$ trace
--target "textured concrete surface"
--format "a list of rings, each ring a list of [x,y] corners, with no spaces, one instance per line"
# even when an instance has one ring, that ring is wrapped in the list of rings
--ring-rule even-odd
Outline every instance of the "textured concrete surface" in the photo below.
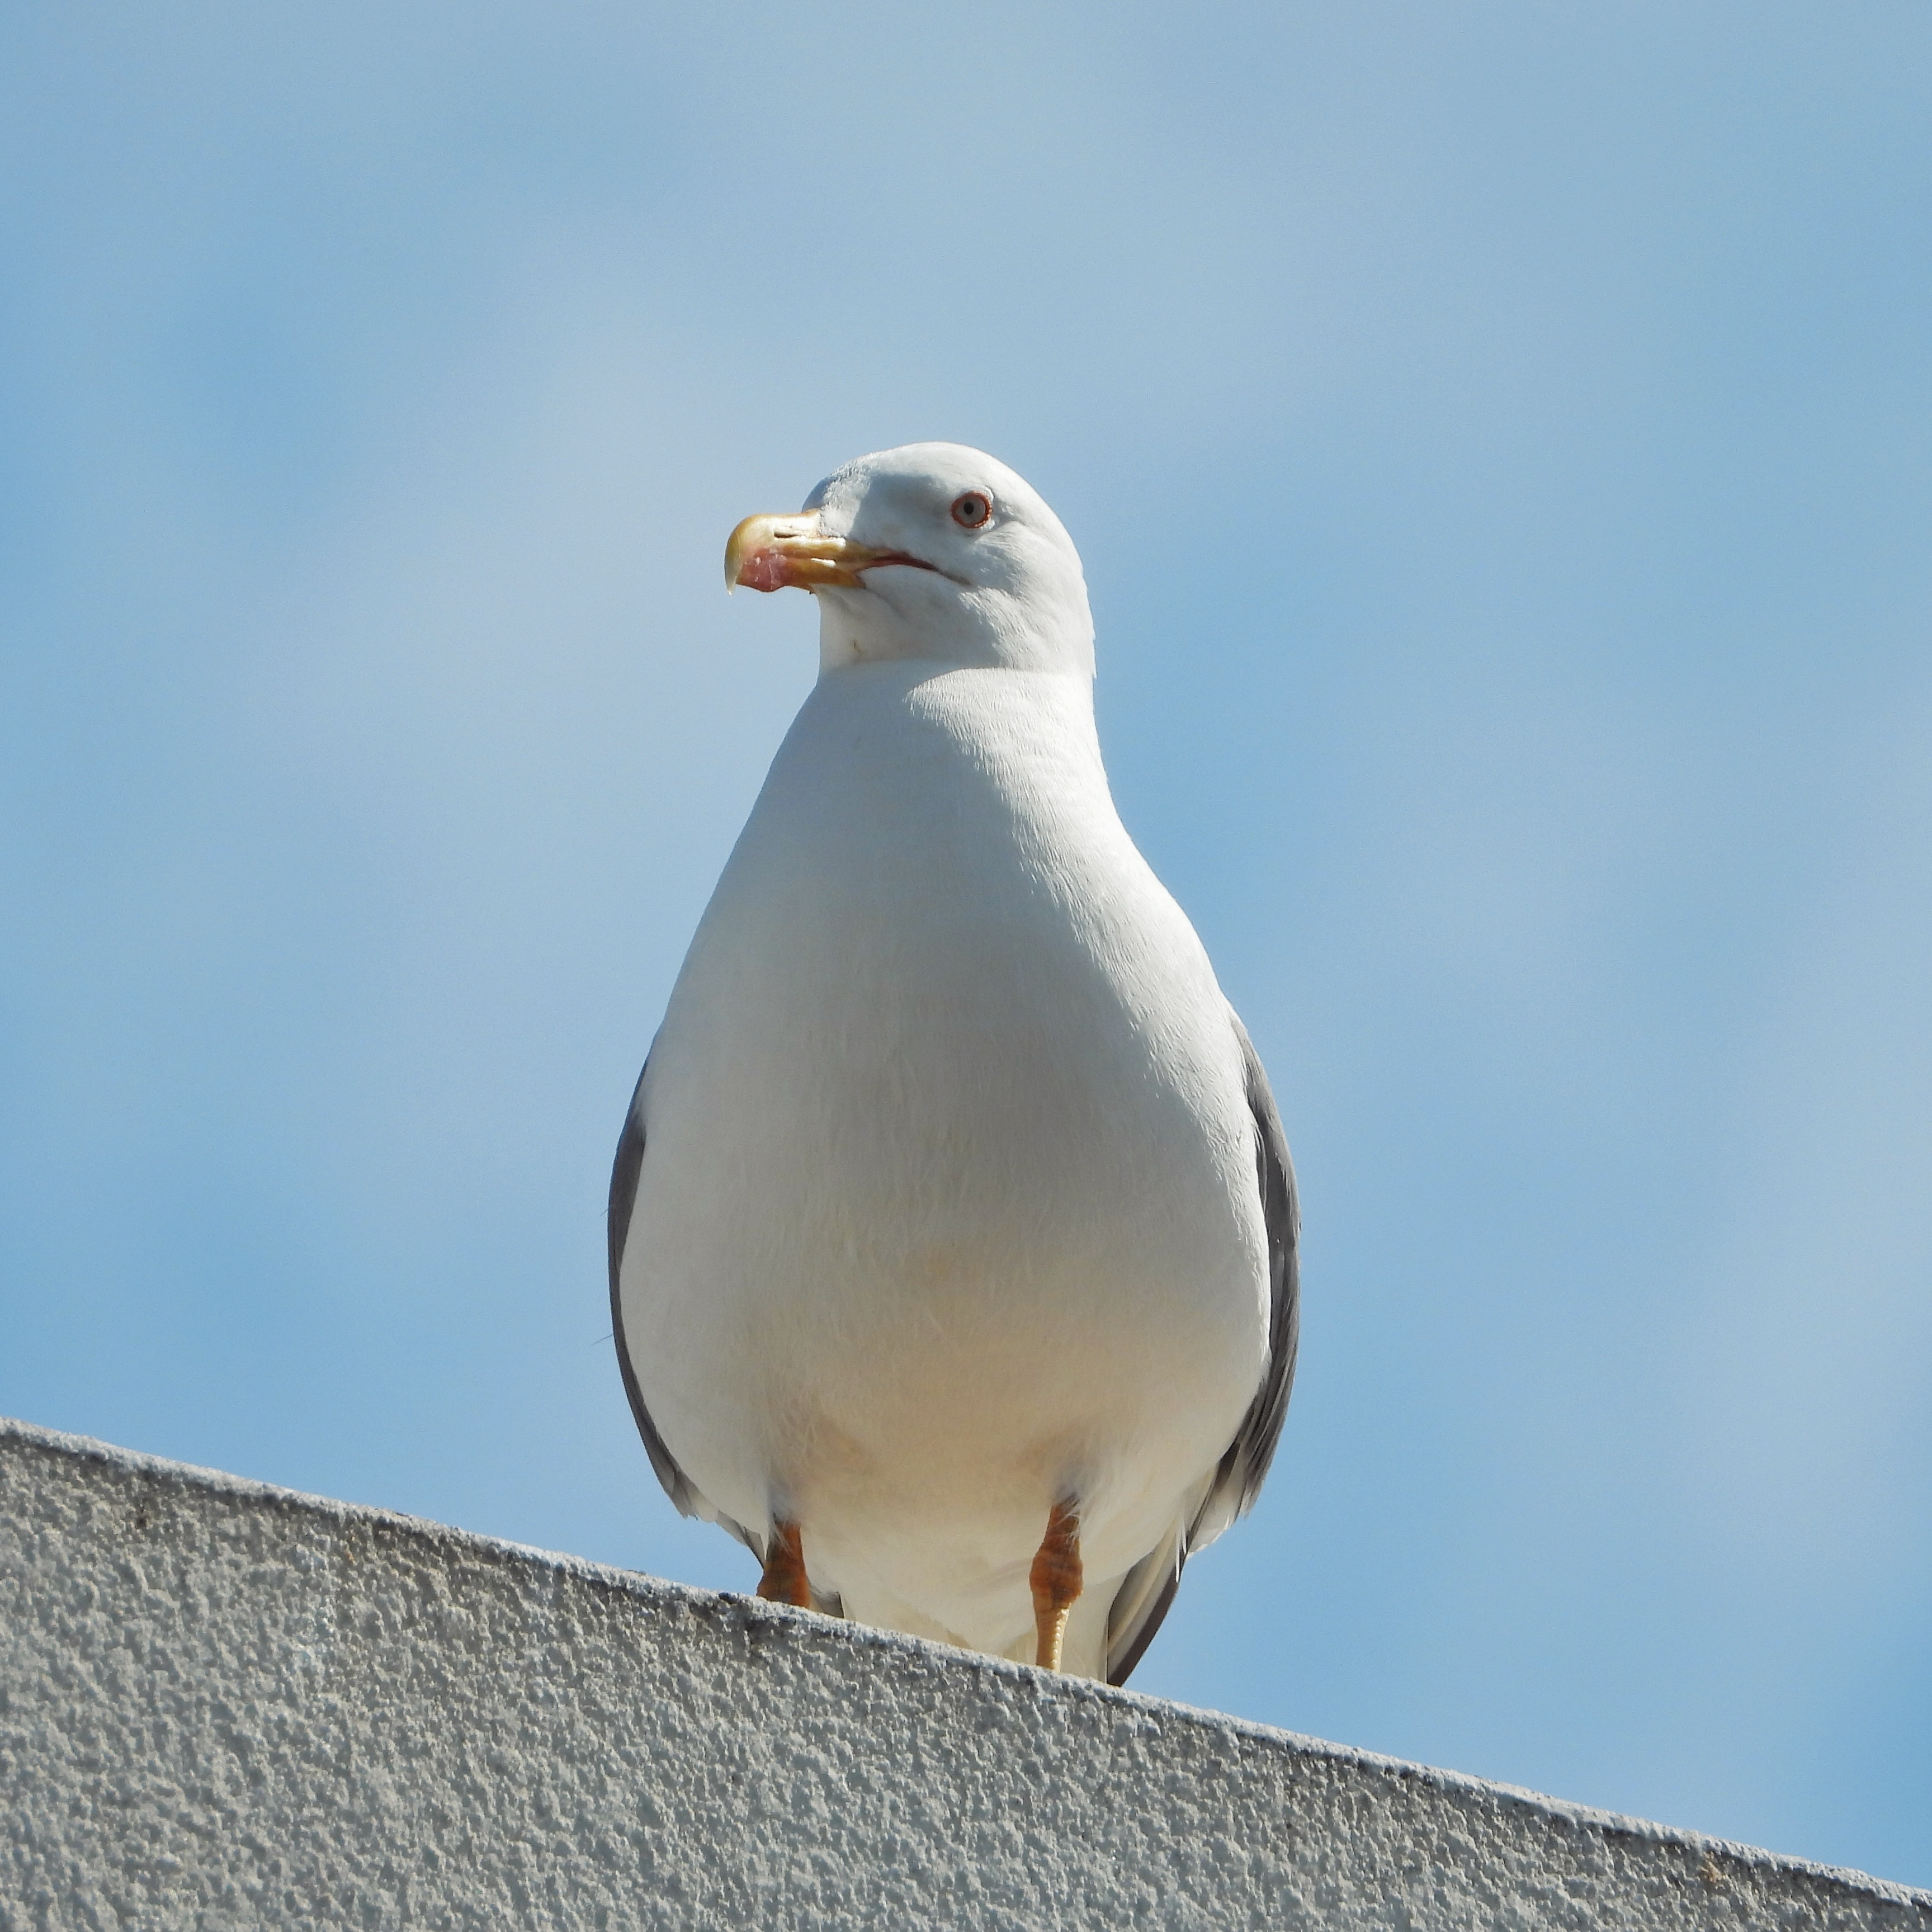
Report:
[[[712,1594],[0,1422],[0,1785],[6,1797],[0,1928],[34,1928],[864,1926],[923,1927],[1932,1928],[1932,1896],[736,1598]]]

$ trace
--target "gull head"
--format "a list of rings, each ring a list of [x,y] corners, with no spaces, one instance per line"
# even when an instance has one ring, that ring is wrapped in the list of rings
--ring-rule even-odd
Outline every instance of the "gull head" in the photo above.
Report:
[[[794,586],[813,592],[820,606],[822,669],[883,659],[928,661],[953,665],[1092,674],[1092,622],[1079,556],[1060,520],[1030,485],[997,459],[962,445],[924,442],[862,457],[842,466],[813,490],[798,514],[749,516],[732,532],[725,556],[726,585],[770,591]]]

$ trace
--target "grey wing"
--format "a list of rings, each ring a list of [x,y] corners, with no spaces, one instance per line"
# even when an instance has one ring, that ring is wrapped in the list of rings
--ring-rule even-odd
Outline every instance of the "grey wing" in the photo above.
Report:
[[[1252,1505],[1272,1462],[1288,1403],[1297,1359],[1299,1330],[1298,1242],[1300,1219],[1294,1172],[1282,1125],[1265,1072],[1244,1025],[1233,1019],[1244,1057],[1247,1100],[1256,1128],[1257,1177],[1267,1234],[1270,1286],[1269,1360],[1261,1387],[1221,1463],[1200,1516],[1190,1530],[1190,1547],[1200,1547]]]
[[[1267,1234],[1270,1292],[1269,1351],[1261,1384],[1229,1446],[1190,1510],[1158,1547],[1130,1570],[1114,1599],[1108,1620],[1107,1676],[1111,1684],[1124,1684],[1157,1631],[1173,1600],[1187,1556],[1213,1540],[1254,1502],[1274,1454],[1289,1400],[1298,1346],[1298,1206],[1293,1167],[1280,1114],[1263,1067],[1244,1025],[1231,1013],[1244,1057],[1246,1097],[1255,1130],[1257,1182]]]
[[[644,1401],[624,1328],[620,1284],[622,1263],[631,1227],[646,1146],[642,1096],[648,1061],[637,1083],[616,1148],[610,1180],[608,1214],[608,1270],[613,1334],[622,1380],[635,1422],[656,1477],[680,1514],[716,1521],[760,1555],[759,1542],[741,1526],[721,1514],[698,1492],[670,1453]]]

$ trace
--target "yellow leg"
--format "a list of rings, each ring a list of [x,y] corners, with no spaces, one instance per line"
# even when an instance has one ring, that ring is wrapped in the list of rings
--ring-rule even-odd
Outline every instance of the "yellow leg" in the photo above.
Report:
[[[761,1598],[798,1607],[811,1607],[811,1598],[799,1526],[795,1522],[775,1520],[768,1538],[762,1576],[757,1594]]]
[[[1060,1670],[1065,1630],[1071,1608],[1081,1594],[1084,1578],[1079,1549],[1078,1517],[1070,1503],[1059,1502],[1050,1511],[1046,1535],[1031,1566],[1030,1578],[1035,1611],[1037,1637],[1036,1663],[1042,1668]]]

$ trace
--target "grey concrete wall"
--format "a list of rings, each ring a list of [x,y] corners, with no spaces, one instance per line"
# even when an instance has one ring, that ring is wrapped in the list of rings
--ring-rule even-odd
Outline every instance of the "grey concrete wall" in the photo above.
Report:
[[[0,1422],[0,1780],[6,1798],[0,1928],[649,1926],[1894,1928],[1932,1932],[1932,1896],[736,1598],[712,1594]]]

